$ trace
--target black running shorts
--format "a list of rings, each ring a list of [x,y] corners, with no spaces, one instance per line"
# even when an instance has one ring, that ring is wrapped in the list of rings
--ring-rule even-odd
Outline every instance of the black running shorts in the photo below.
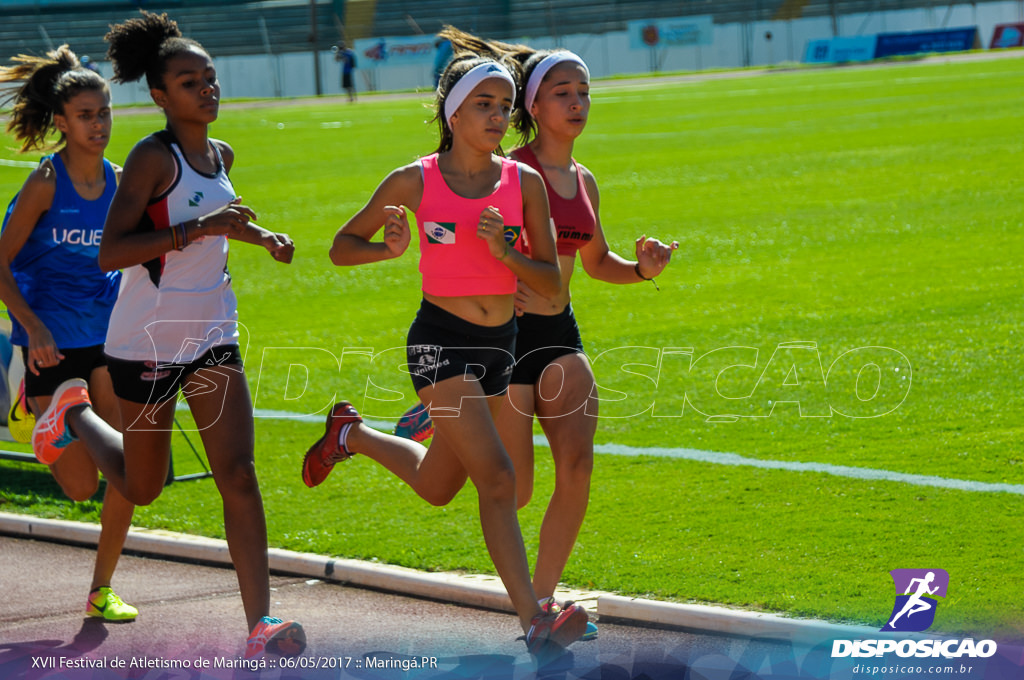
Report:
[[[178,391],[189,376],[204,368],[218,366],[237,366],[241,371],[242,361],[239,346],[233,344],[213,347],[192,362],[183,364],[125,360],[107,356],[107,363],[115,394],[121,399],[142,404],[159,404],[177,397]]]
[[[25,368],[24,376],[26,396],[31,398],[52,396],[60,384],[69,379],[80,378],[88,382],[93,371],[106,365],[103,344],[80,348],[58,349],[64,357],[57,366],[39,368],[39,375],[33,374],[28,365],[28,347],[21,347]]]
[[[516,342],[516,364],[510,380],[511,384],[536,384],[545,368],[559,357],[584,351],[580,332],[570,304],[563,311],[555,315],[522,314],[517,320],[519,330]]]
[[[514,317],[500,326],[490,327],[471,323],[424,299],[407,336],[407,367],[416,391],[449,378],[472,374],[478,380],[486,396],[497,396],[506,392],[513,367],[516,336],[516,321]]]

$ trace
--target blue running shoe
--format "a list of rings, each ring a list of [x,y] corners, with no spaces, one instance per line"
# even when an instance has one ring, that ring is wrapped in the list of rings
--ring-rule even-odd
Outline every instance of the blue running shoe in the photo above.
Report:
[[[422,442],[432,437],[434,433],[434,427],[427,408],[420,403],[417,403],[402,415],[395,427],[394,435],[418,442]]]

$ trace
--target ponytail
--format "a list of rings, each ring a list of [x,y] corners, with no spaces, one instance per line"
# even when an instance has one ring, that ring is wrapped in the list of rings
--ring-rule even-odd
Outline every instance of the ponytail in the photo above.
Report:
[[[103,91],[109,93],[109,85],[100,75],[82,66],[74,52],[65,44],[41,57],[20,55],[13,58],[14,65],[0,68],[0,83],[22,83],[16,86],[4,89],[1,102],[4,107],[11,107],[6,131],[21,143],[20,152],[24,153],[32,150],[47,151],[61,148],[66,140],[62,132],[57,142],[47,142],[48,138],[56,129],[53,115],[63,115],[65,104],[82,91]]]
[[[473,68],[488,62],[497,62],[506,68],[512,75],[515,82],[516,101],[513,105],[514,109],[520,100],[521,70],[518,55],[524,51],[532,51],[526,46],[486,40],[460,30],[447,24],[437,36],[450,41],[454,55],[440,77],[435,100],[436,112],[433,120],[439,121],[440,141],[437,151],[442,152],[451,150],[453,137],[444,114],[446,100],[456,83]]]

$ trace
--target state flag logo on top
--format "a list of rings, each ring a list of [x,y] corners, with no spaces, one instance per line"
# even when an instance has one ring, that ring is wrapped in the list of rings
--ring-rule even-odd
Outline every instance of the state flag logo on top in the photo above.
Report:
[[[429,243],[434,244],[444,244],[446,245],[455,243],[455,223],[443,222],[426,222],[424,225],[424,232]]]

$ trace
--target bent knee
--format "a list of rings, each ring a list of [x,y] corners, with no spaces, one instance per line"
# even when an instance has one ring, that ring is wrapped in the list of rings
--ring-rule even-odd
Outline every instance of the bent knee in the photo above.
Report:
[[[422,494],[423,499],[431,505],[435,507],[440,507],[447,506],[454,498],[457,494],[458,490],[444,489],[433,489]]]
[[[98,478],[90,479],[88,477],[72,480],[57,480],[64,494],[71,500],[77,502],[82,502],[90,499],[96,494],[99,489],[99,482]]]
[[[138,507],[150,505],[159,497],[163,488],[162,483],[159,487],[147,489],[135,489],[127,490],[129,493],[122,494],[129,502]]]
[[[125,500],[136,506],[147,506],[153,503],[161,494],[165,486],[166,480],[164,477],[149,479],[136,479],[134,483],[130,483],[126,481],[126,488],[122,490],[118,488]]]

